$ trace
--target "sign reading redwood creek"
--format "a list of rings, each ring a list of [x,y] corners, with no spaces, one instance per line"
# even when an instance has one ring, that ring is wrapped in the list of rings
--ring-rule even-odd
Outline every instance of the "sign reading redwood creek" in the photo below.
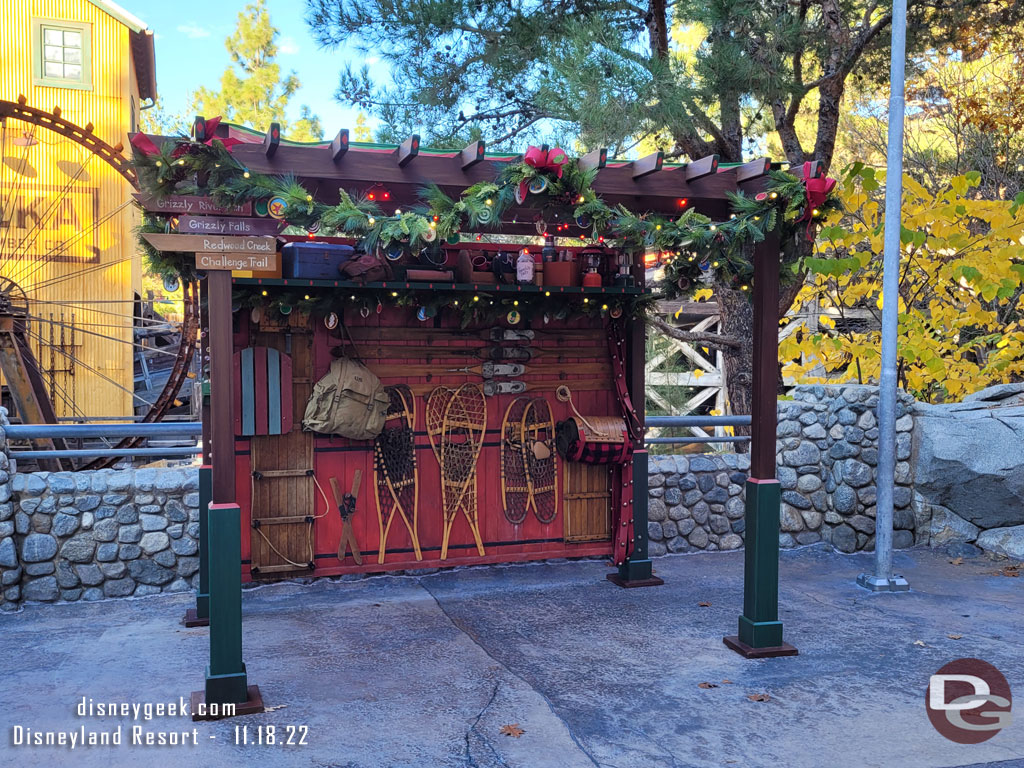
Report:
[[[239,254],[273,255],[276,251],[276,241],[275,237],[214,235],[143,233],[143,237],[157,250],[167,252],[228,252]]]

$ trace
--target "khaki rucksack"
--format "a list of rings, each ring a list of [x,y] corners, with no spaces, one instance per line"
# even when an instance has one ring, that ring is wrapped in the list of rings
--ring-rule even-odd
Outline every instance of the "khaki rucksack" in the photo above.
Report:
[[[327,374],[316,383],[306,407],[302,424],[304,430],[327,434],[334,434],[356,440],[367,440],[375,438],[382,431],[389,402],[389,398],[377,376],[360,363],[347,358],[340,358],[333,361]]]

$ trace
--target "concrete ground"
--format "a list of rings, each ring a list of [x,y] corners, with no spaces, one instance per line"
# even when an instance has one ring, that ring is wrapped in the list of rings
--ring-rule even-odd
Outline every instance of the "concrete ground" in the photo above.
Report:
[[[606,564],[590,561],[475,568],[410,577],[380,577],[351,582],[284,583],[245,591],[245,657],[251,682],[259,685],[271,712],[196,726],[200,746],[14,747],[10,742],[15,724],[39,731],[125,727],[125,741],[130,741],[130,718],[80,718],[74,711],[84,696],[98,702],[172,702],[202,686],[208,631],[177,624],[190,599],[185,595],[55,606],[34,606],[0,619],[0,722],[3,726],[0,764],[23,766],[276,766],[310,768],[442,767],[623,768],[710,766],[859,767],[1024,766],[1024,716],[984,744],[964,747],[943,739],[930,725],[923,706],[928,677],[949,660],[976,655],[1001,669],[1018,695],[1024,697],[1024,579],[994,575],[998,565],[981,557],[956,566],[941,551],[898,552],[895,565],[913,584],[909,595],[871,595],[853,585],[857,573],[871,567],[870,555],[844,556],[811,547],[782,554],[781,616],[799,657],[748,662],[724,647],[720,637],[734,633],[742,588],[742,554],[718,553],[657,559],[664,587],[621,591],[605,580]],[[287,726],[308,726],[306,745],[255,746],[258,726],[276,725],[277,742],[287,738]],[[166,717],[137,722],[147,731],[192,730],[191,719]],[[236,727],[248,726],[250,745],[235,745]],[[524,729],[519,739],[500,734],[509,723]],[[771,698],[760,703],[747,697],[763,692]]]

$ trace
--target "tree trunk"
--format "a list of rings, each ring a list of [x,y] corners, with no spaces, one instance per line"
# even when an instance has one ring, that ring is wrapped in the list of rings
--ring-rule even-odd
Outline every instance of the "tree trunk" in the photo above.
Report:
[[[740,343],[738,348],[723,348],[724,373],[726,378],[729,407],[732,414],[743,415],[750,414],[752,408],[753,308],[749,293],[740,291],[721,284],[716,284],[713,289],[718,300],[722,334],[735,337]],[[736,452],[747,452],[750,448],[748,443],[736,443]],[[751,430],[747,427],[736,427],[736,435],[749,435]]]

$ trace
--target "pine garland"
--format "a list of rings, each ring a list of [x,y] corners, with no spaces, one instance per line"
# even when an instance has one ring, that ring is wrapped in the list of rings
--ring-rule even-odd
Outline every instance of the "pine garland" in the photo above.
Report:
[[[463,231],[501,231],[503,214],[517,202],[516,193],[523,182],[544,188],[526,200],[536,211],[541,233],[556,235],[566,221],[549,231],[547,224],[570,209],[577,225],[590,230],[589,243],[622,250],[636,257],[654,251],[665,261],[664,282],[658,286],[661,296],[671,298],[690,293],[702,283],[718,283],[748,289],[753,273],[750,248],[779,226],[782,264],[796,263],[799,239],[810,229],[803,214],[807,201],[803,180],[784,171],[770,171],[766,190],[753,197],[730,193],[731,216],[719,223],[689,207],[674,218],[648,213],[635,213],[622,206],[610,207],[593,190],[597,169],[582,170],[574,158],[562,167],[562,178],[522,162],[507,164],[494,181],[481,181],[467,188],[456,201],[434,184],[419,190],[420,204],[409,210],[387,214],[377,202],[339,190],[340,202],[332,207],[320,202],[292,176],[269,176],[248,172],[217,139],[208,145],[183,139],[162,142],[157,153],[148,155],[135,151],[135,165],[143,191],[160,198],[172,194],[206,194],[221,206],[281,198],[285,203],[284,218],[289,224],[310,230],[319,226],[319,235],[341,235],[359,238],[365,250],[399,246],[412,249],[435,247],[442,241],[460,242]],[[159,253],[144,244],[151,267],[162,274],[176,272],[189,279],[195,274],[187,254]],[[841,205],[833,194],[812,214],[810,226]],[[140,231],[165,231],[162,217],[147,213]],[[782,270],[783,279],[792,278],[792,270]]]

